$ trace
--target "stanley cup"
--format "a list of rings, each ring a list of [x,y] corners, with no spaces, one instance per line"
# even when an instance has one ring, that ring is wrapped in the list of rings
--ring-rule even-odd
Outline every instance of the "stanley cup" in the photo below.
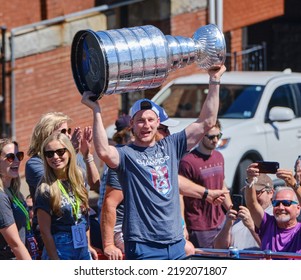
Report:
[[[78,31],[73,38],[71,54],[71,62],[73,75],[77,88],[81,94],[85,91],[92,91],[95,95],[95,100],[100,98],[104,95],[137,91],[142,90],[159,87],[164,82],[171,71],[184,67],[193,63],[197,63],[201,69],[206,69],[217,68],[224,64],[226,55],[226,47],[223,33],[218,29],[216,25],[210,24],[197,29],[192,38],[188,38],[181,36],[164,35],[159,29],[151,25],[95,32],[91,30],[86,30]]]

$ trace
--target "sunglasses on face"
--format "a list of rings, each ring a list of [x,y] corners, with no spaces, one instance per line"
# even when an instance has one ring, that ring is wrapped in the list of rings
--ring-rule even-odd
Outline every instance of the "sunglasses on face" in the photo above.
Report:
[[[56,154],[60,157],[64,155],[67,150],[67,148],[60,148],[62,149],[58,149],[54,151],[50,150],[48,151],[44,151],[44,155],[48,158],[53,158],[54,156],[54,154]]]
[[[13,162],[15,159],[16,158],[20,161],[22,161],[24,157],[24,152],[17,152],[16,154],[12,153],[9,153],[5,155],[5,157],[8,162]]]
[[[292,205],[293,204],[298,204],[298,202],[289,200],[273,200],[272,203],[273,207],[277,207],[281,204],[280,203],[285,207],[288,207]]]
[[[208,139],[212,141],[215,137],[219,140],[220,140],[223,134],[221,133],[220,133],[216,135],[205,135]]]
[[[67,128],[63,128],[60,132],[64,134],[67,134],[65,133],[71,134],[72,130],[71,128],[65,129]]]
[[[264,188],[258,191],[256,189],[256,195],[260,195],[266,191],[268,191]]]

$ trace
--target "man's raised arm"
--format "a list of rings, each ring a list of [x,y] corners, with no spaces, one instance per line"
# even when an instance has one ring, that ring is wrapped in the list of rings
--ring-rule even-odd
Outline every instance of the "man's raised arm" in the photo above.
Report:
[[[119,165],[119,154],[117,150],[114,146],[109,145],[107,136],[106,131],[103,124],[101,113],[101,109],[98,101],[93,101],[89,98],[95,95],[91,92],[87,91],[83,93],[81,102],[88,107],[93,111],[93,140],[96,152],[100,159],[104,161],[109,167],[114,168]]]
[[[216,124],[219,107],[219,97],[220,81],[222,74],[226,71],[226,67],[223,65],[218,69],[210,70],[208,71],[209,77],[209,91],[205,101],[202,107],[200,114],[198,118],[195,122],[191,124],[185,129],[187,137],[187,149],[189,150],[193,148],[202,138],[208,130],[209,130]]]

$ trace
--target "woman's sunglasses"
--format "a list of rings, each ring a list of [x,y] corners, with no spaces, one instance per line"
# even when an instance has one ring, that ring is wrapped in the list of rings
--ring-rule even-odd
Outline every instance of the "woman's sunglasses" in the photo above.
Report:
[[[71,134],[72,130],[71,128],[65,129],[67,128],[63,128],[60,132],[64,134],[67,134],[65,133]]]
[[[11,163],[12,162],[15,160],[16,157],[19,161],[22,161],[24,157],[24,152],[18,152],[16,154],[12,153],[9,153],[5,155],[6,160]]]
[[[285,207],[288,207],[292,205],[293,204],[298,204],[298,202],[289,200],[273,200],[272,203],[273,207],[277,207],[281,204],[280,203]]]
[[[48,151],[44,151],[44,155],[48,158],[53,158],[54,156],[54,154],[56,154],[60,157],[64,155],[67,150],[67,148],[60,148],[62,149],[58,149],[54,151],[50,150]]]
[[[216,136],[219,141],[221,139],[223,134],[221,133],[220,133],[216,135],[206,135],[207,138],[212,141]]]

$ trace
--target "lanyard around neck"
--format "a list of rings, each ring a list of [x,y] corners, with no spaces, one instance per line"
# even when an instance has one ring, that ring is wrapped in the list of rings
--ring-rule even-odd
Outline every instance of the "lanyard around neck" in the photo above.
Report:
[[[26,218],[26,227],[27,231],[30,231],[31,229],[31,227],[29,215],[28,211],[18,197],[14,194],[12,194],[11,190],[9,190],[12,195],[13,199],[13,203],[17,205],[24,214]]]
[[[76,221],[77,221],[78,217],[79,209],[80,208],[79,206],[80,202],[79,204],[79,199],[77,198],[75,194],[74,193],[75,199],[75,204],[70,198],[70,197],[66,191],[60,180],[57,180],[58,184],[59,187],[63,195],[67,198],[68,202],[72,205],[73,215]]]

